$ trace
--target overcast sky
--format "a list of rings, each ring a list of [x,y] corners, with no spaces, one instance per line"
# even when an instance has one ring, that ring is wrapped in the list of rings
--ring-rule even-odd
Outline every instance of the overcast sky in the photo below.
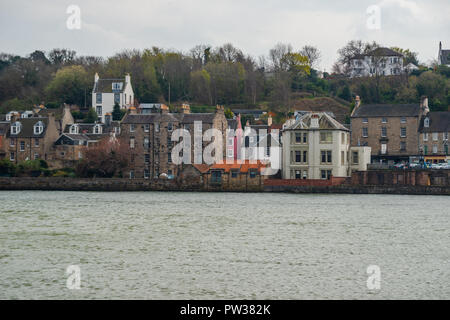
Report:
[[[419,61],[426,62],[437,58],[439,40],[445,48],[450,48],[450,0],[371,0],[367,1],[333,0],[304,1],[300,0],[129,0],[41,0],[37,1],[23,0],[0,0],[0,52],[26,55],[37,49],[47,51],[53,48],[71,48],[81,55],[110,56],[124,49],[157,47],[172,48],[186,51],[198,44],[209,44],[215,46],[230,42],[245,52],[255,56],[264,55],[278,42],[291,43],[296,50],[307,44],[317,46],[323,55],[319,68],[329,70],[337,57],[336,51],[350,40],[359,39],[366,41],[374,40],[386,46],[399,46],[419,53]],[[69,30],[65,24],[69,16],[66,12],[68,5],[77,5],[81,11],[81,30]],[[366,11],[370,5],[379,5],[381,20],[380,30],[369,29],[366,22],[369,17]]]

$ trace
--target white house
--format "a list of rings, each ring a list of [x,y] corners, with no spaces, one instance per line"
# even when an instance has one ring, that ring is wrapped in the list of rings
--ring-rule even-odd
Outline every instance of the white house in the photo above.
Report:
[[[370,148],[350,148],[350,130],[331,117],[330,115],[324,112],[311,112],[301,116],[296,119],[290,119],[283,125],[282,138],[282,159],[283,163],[282,168],[282,175],[284,179],[329,179],[331,176],[336,177],[346,177],[350,176],[352,170],[364,170],[370,162]]]
[[[92,106],[97,113],[101,122],[105,123],[105,115],[108,113],[112,113],[115,103],[118,103],[121,108],[128,108],[134,105],[134,94],[131,83],[131,78],[128,73],[125,78],[119,79],[100,79],[97,72],[94,79],[95,81],[92,93]]]
[[[403,55],[391,49],[383,47],[379,47],[366,54],[355,55],[350,62],[350,77],[355,77],[380,76],[399,75],[407,71],[403,64]],[[409,65],[409,69],[413,68]]]

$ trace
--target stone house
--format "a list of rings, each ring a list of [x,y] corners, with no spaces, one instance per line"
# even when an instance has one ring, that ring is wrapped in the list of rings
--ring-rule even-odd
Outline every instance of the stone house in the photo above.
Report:
[[[442,49],[442,42],[439,42],[438,60],[438,64],[441,65],[445,65],[450,67],[450,50],[446,49]]]
[[[371,146],[372,162],[385,162],[389,163],[402,162],[407,162],[418,154],[418,132],[421,115],[428,112],[428,101],[425,97],[420,104],[377,104],[361,105],[359,97],[357,97],[356,105],[351,115],[351,146]]]
[[[259,191],[263,189],[265,179],[268,177],[262,174],[263,170],[266,166],[264,163],[258,160],[253,163],[253,161],[246,160],[241,162],[235,161],[232,163],[225,162],[221,164],[218,163],[210,166],[208,169],[197,168],[203,172],[203,186],[205,190],[228,191]]]
[[[223,144],[225,140],[227,125],[227,120],[224,114],[224,110],[222,106],[217,106],[216,113],[190,113],[190,109],[188,105],[183,105],[183,111],[179,113],[170,113],[167,106],[161,104],[160,113],[139,114],[133,106],[125,116],[121,123],[121,135],[125,140],[129,141],[130,153],[129,178],[155,178],[164,175],[170,178],[178,176],[181,166],[180,164],[175,164],[172,160],[172,149],[176,143],[171,140],[173,131],[177,129],[185,129],[190,133],[191,139],[191,162],[196,163],[195,159],[201,156],[205,146],[210,144],[210,142],[199,142],[203,150],[195,150],[194,145],[194,139],[195,133],[202,136],[207,129],[214,128],[220,130],[222,133]],[[201,122],[201,127],[194,126],[195,122]]]
[[[429,112],[421,118],[419,128],[419,154],[424,157],[424,162],[432,162],[436,163],[441,162],[445,162],[450,159],[449,154],[449,143],[450,121],[450,112],[446,111],[442,112]]]
[[[315,113],[311,112],[302,115],[296,119],[290,119],[283,125],[282,136],[282,175],[283,179],[329,179],[332,177],[346,177],[350,176],[352,166],[357,167],[364,167],[359,164],[360,161],[366,161],[367,157],[363,153],[370,152],[369,148],[357,150],[359,156],[351,159],[349,155],[353,155],[350,145],[350,130],[331,117],[330,115],[324,112]],[[353,162],[357,159],[358,163]]]

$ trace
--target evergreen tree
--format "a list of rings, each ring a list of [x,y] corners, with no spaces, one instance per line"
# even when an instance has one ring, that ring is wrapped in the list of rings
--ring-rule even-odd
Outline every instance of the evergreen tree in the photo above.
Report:
[[[96,112],[93,108],[90,108],[88,112],[84,121],[86,123],[94,123],[98,120],[98,116]]]
[[[120,107],[118,103],[115,103],[113,108],[112,117],[114,121],[120,121],[122,117],[122,113]]]

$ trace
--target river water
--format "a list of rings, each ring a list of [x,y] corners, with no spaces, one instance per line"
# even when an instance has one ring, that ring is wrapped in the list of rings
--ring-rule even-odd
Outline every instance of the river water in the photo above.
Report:
[[[187,193],[165,192],[126,192],[120,193],[88,192],[2,191],[0,195],[0,299],[303,299],[426,299],[450,298],[450,196],[369,195],[304,195],[265,193]],[[69,289],[66,282],[69,276],[65,270],[71,265],[78,266],[80,271],[80,289]],[[380,273],[367,274],[368,266],[378,266]]]

